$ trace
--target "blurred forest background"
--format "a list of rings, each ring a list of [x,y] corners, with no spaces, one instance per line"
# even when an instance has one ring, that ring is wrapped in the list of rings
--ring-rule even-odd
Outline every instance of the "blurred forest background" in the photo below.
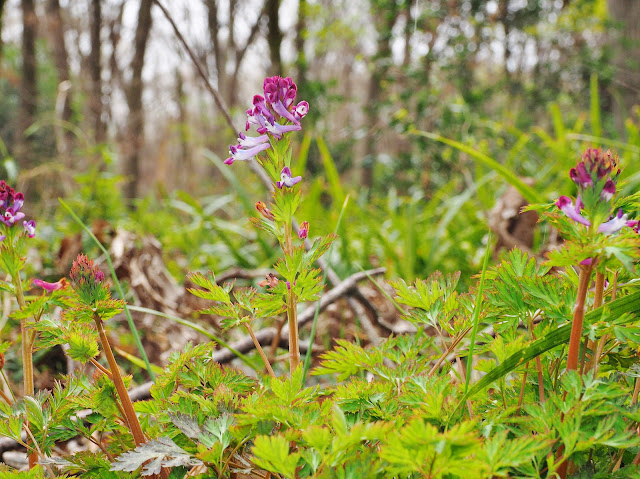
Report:
[[[59,206],[56,197],[64,197],[101,238],[120,228],[158,237],[169,269],[180,282],[186,270],[266,267],[278,252],[247,224],[256,200],[264,199],[267,192],[244,162],[225,168],[222,163],[235,136],[169,20],[173,21],[210,83],[218,90],[237,128],[244,128],[244,113],[267,75],[291,76],[298,85],[298,100],[307,100],[312,109],[296,139],[297,172],[307,180],[300,220],[309,219],[312,233],[332,231],[347,193],[352,199],[330,260],[339,274],[346,274],[368,266],[386,265],[391,275],[426,277],[432,270],[462,270],[465,279],[478,270],[492,210],[509,185],[509,175],[525,178],[544,202],[571,188],[566,172],[585,146],[615,147],[627,165],[627,188],[638,187],[640,76],[640,1],[624,0],[163,0],[167,15],[155,0],[1,0],[0,89],[0,154],[4,176],[26,194],[29,216],[38,219],[40,247],[58,255],[42,256],[39,268],[53,278],[66,274],[65,240],[82,230]],[[538,251],[548,239],[543,229],[522,244]]]

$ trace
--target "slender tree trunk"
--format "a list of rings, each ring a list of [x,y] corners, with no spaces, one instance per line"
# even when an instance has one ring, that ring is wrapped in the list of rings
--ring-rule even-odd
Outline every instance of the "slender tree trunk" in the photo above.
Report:
[[[308,64],[305,52],[306,18],[308,6],[307,0],[299,0],[298,9],[298,16],[296,26],[295,46],[297,54],[296,58],[297,76],[296,80],[300,89],[304,89],[307,75]]]
[[[373,58],[373,66],[369,84],[366,111],[369,130],[366,141],[365,157],[362,164],[361,185],[365,188],[372,188],[374,180],[373,175],[375,164],[375,156],[378,151],[377,140],[380,135],[379,115],[380,105],[383,95],[383,81],[387,74],[391,61],[391,41],[393,37],[392,30],[398,15],[398,6],[396,2],[383,0],[374,2],[372,14],[375,18],[378,32],[377,51]]]
[[[3,24],[4,14],[4,6],[6,2],[6,0],[0,0],[0,60],[2,59],[3,55],[3,50],[4,44],[2,40],[2,36],[1,36]]]
[[[146,48],[152,21],[151,12],[152,0],[141,0],[138,16],[138,22],[134,42],[134,55],[130,65],[131,73],[131,78],[125,90],[129,113],[124,149],[124,172],[127,178],[124,192],[126,197],[130,199],[136,198],[140,192],[141,174],[141,151],[144,144],[144,116],[142,100],[143,90],[142,73]]]
[[[188,119],[185,104],[186,99],[183,87],[183,80],[182,76],[178,70],[176,70],[176,99],[179,110],[179,121],[180,157],[180,164],[177,170],[178,175],[177,182],[178,187],[187,191],[191,191],[191,186],[190,181],[192,176],[191,153],[189,142],[188,127]]]
[[[99,144],[105,141],[106,133],[106,128],[105,123],[102,118],[103,111],[102,102],[102,83],[101,74],[102,72],[101,37],[102,15],[101,0],[91,0],[91,23],[90,27],[91,51],[88,60],[90,79],[90,95],[88,101],[90,116],[90,121],[92,126],[95,144]]]
[[[266,13],[266,5],[264,5],[261,11],[251,29],[246,42],[241,48],[237,46],[235,47],[234,66],[234,70],[229,81],[229,96],[227,104],[231,106],[237,104],[238,76],[246,53],[257,37],[261,23]]]
[[[617,128],[620,133],[625,131],[624,125],[625,121],[630,115],[634,106],[640,104],[640,3],[636,0],[609,0],[608,5],[610,16],[614,21],[619,23],[620,28],[612,33],[611,44],[614,55],[613,62],[615,69],[613,87],[613,110]]]
[[[58,94],[56,105],[56,117],[66,124],[71,122],[72,118],[72,96],[68,55],[67,49],[65,45],[63,24],[59,0],[48,0],[46,6],[48,34],[50,41],[59,83]],[[56,140],[58,153],[64,163],[68,167],[73,167],[70,163],[73,138],[71,131],[64,125],[56,125]]]
[[[23,19],[22,48],[22,80],[20,84],[20,107],[18,117],[18,123],[16,143],[16,156],[20,164],[34,166],[35,160],[31,146],[31,142],[24,134],[28,127],[34,123],[36,117],[37,107],[36,57],[35,50],[35,43],[37,32],[37,18],[33,0],[21,0]]]
[[[206,0],[207,11],[208,29],[213,51],[215,66],[215,74],[217,81],[217,88],[223,98],[228,99],[228,85],[226,73],[227,55],[228,48],[222,44],[219,35],[221,27],[218,15],[218,2],[215,0]]]
[[[279,25],[279,14],[280,0],[266,0],[265,6],[268,22],[268,27],[267,40],[269,47],[272,70],[273,74],[281,76],[283,75],[283,66],[281,56],[281,46],[283,38],[283,35]]]

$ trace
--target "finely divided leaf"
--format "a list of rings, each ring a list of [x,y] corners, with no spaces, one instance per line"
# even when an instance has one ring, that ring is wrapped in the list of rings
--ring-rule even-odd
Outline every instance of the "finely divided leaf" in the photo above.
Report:
[[[168,468],[179,466],[190,467],[203,464],[201,461],[195,458],[178,446],[169,437],[162,437],[150,441],[142,445],[137,447],[133,450],[122,454],[116,459],[111,468],[112,471],[126,471],[131,472],[143,467],[141,475],[148,476],[160,473],[163,466]]]

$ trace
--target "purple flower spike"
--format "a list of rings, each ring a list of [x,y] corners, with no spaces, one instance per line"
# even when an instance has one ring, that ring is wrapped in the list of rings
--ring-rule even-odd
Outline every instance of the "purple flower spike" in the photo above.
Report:
[[[276,182],[276,186],[281,190],[284,186],[291,188],[302,180],[301,176],[292,177],[292,173],[289,167],[284,167],[281,172],[281,181]]]
[[[35,223],[34,219],[29,221],[23,221],[23,226],[28,237],[30,238],[34,238],[35,236]]]
[[[591,266],[593,263],[593,258],[587,258],[580,262],[581,265],[587,266]]]
[[[619,209],[617,215],[608,221],[601,224],[598,228],[598,232],[608,234],[614,233],[618,231],[623,227],[627,225],[627,215],[623,213],[622,209]]]
[[[2,235],[4,234],[0,235],[0,242],[4,240],[5,238],[6,240],[6,235]]]
[[[608,178],[602,190],[601,195],[601,199],[608,202],[612,199],[614,194],[615,194],[616,189],[616,185],[614,181],[610,178]]]
[[[556,206],[568,217],[572,219],[577,222],[587,226],[591,225],[590,221],[583,217],[580,213],[581,205],[581,201],[579,197],[576,201],[576,205],[575,206],[569,197],[565,196],[560,196],[556,202]]]

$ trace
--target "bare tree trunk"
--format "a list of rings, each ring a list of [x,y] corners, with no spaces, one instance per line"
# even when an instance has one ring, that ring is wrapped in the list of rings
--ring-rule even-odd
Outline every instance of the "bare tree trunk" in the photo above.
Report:
[[[176,70],[176,99],[179,110],[179,122],[180,158],[179,157],[180,166],[178,169],[178,178],[176,178],[177,186],[190,192],[192,186],[190,183],[192,177],[191,154],[188,131],[189,127],[188,122],[187,113],[185,105],[186,98],[184,93],[182,76],[178,70]]]
[[[37,92],[36,69],[35,41],[37,33],[37,18],[33,0],[21,0],[23,19],[22,48],[22,80],[20,86],[20,107],[18,117],[18,123],[16,143],[16,157],[21,164],[32,166],[36,162],[31,147],[31,142],[24,134],[28,127],[34,123],[37,110]]]
[[[611,41],[614,54],[613,63],[616,68],[614,76],[613,93],[613,110],[618,131],[622,134],[625,130],[624,123],[631,113],[634,106],[640,104],[640,3],[636,0],[608,0],[608,8],[612,19],[620,24],[620,30],[613,33]]]
[[[296,25],[296,29],[295,46],[297,54],[296,58],[297,74],[296,83],[297,81],[299,87],[302,86],[303,88],[306,81],[308,66],[308,64],[305,52],[305,43],[304,39],[306,34],[306,18],[308,6],[307,0],[299,0],[298,9],[298,17]]]
[[[373,69],[369,84],[368,97],[366,109],[369,132],[366,142],[366,148],[361,170],[361,185],[365,188],[372,188],[374,179],[373,175],[375,164],[375,156],[378,151],[377,139],[380,135],[379,114],[383,90],[383,81],[387,74],[391,63],[391,51],[392,29],[396,22],[398,15],[398,5],[394,0],[374,2],[372,15],[376,18],[378,39],[376,53],[373,58]]]
[[[152,21],[151,12],[152,0],[141,0],[138,16],[138,22],[134,42],[134,55],[130,65],[131,73],[131,79],[125,89],[125,93],[129,110],[126,135],[124,146],[124,172],[127,178],[124,191],[125,197],[131,199],[137,197],[140,192],[141,174],[140,153],[144,143],[144,117],[142,101],[143,88],[142,73],[146,48]]]
[[[266,5],[264,5],[254,24],[251,29],[246,42],[241,48],[236,45],[235,50],[234,67],[234,71],[229,82],[229,98],[227,104],[231,106],[237,104],[237,100],[238,78],[241,66],[247,51],[256,38],[262,21],[266,11]]]
[[[56,116],[62,121],[63,125],[56,125],[56,140],[58,153],[64,163],[68,167],[73,167],[70,163],[73,138],[71,131],[64,124],[71,123],[72,115],[71,99],[72,99],[68,53],[65,45],[63,24],[59,0],[48,0],[46,6],[48,34],[50,41],[59,83],[58,92],[58,98],[56,104]]]
[[[4,6],[6,2],[6,0],[0,0],[0,60],[2,59],[3,55],[3,50],[4,44],[2,40],[2,36],[1,36],[3,24],[4,15]]]
[[[273,74],[281,76],[283,75],[283,68],[281,56],[281,46],[283,38],[283,35],[279,25],[279,12],[280,0],[266,0],[265,7],[268,20],[268,26],[267,41],[269,46],[272,69]]]
[[[88,103],[90,115],[90,119],[93,129],[94,140],[96,144],[104,142],[106,135],[106,127],[102,117],[103,112],[102,101],[102,83],[101,74],[102,72],[101,37],[102,15],[101,0],[91,0],[91,23],[90,27],[91,51],[88,60],[90,79],[90,93]]]
[[[226,70],[228,46],[221,44],[221,39],[219,33],[221,29],[218,14],[218,2],[215,0],[207,0],[206,3],[208,15],[207,15],[209,34],[213,50],[217,83],[218,90],[223,97],[228,100],[228,84]],[[236,3],[232,1],[231,4]]]

